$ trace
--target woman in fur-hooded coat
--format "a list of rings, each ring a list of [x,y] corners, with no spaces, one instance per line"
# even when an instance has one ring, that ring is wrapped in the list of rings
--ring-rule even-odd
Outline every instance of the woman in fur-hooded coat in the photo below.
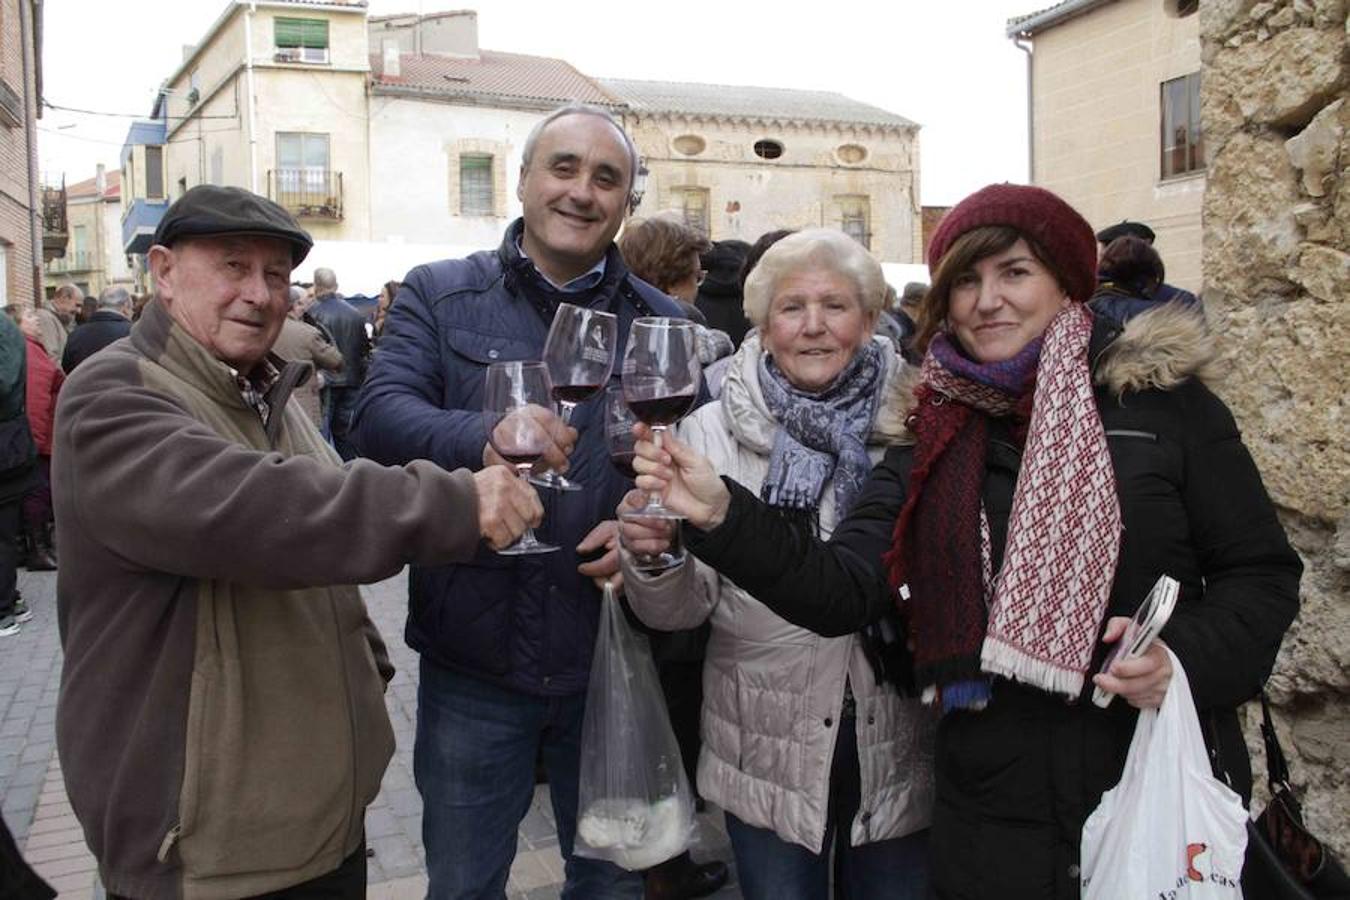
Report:
[[[1235,710],[1261,689],[1298,605],[1299,559],[1290,546],[1230,412],[1201,377],[1211,352],[1202,320],[1187,309],[1165,306],[1120,325],[1085,309],[1094,283],[1095,246],[1088,224],[1059,198],[1039,188],[998,185],[977,192],[949,213],[932,242],[934,286],[921,312],[919,340],[927,349],[905,439],[886,453],[849,514],[826,543],[768,511],[751,493],[718,474],[680,441],[638,444],[639,489],[663,491],[666,505],[687,516],[685,545],[700,559],[792,623],[824,635],[848,634],[899,606],[911,641],[916,686],[939,718],[936,751],[936,801],[930,837],[932,883],[939,898],[1077,899],[1081,829],[1086,818],[1121,775],[1139,708],[1157,708],[1171,680],[1172,666],[1161,645],[1105,677],[1094,674],[1138,605],[1162,573],[1181,582],[1178,605],[1161,637],[1185,669],[1207,740],[1218,749],[1239,793],[1250,794],[1250,768]],[[1119,695],[1106,710],[1090,702],[1095,683]]]

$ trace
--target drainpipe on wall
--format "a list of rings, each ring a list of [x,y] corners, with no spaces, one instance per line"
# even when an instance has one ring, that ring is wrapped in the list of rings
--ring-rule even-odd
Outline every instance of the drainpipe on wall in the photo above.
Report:
[[[34,310],[40,306],[45,293],[43,286],[43,266],[44,258],[38,185],[36,119],[39,114],[36,84],[36,63],[34,55],[34,29],[33,10],[29,0],[20,0],[22,45],[23,49],[25,120],[27,158],[30,236],[32,244],[31,276],[34,291],[32,301]]]
[[[245,16],[246,88],[246,101],[249,130],[249,150],[250,190],[256,194],[258,190],[258,182],[255,102],[254,97],[254,67],[252,33],[253,19],[256,12],[256,2],[250,2]]]
[[[1028,184],[1035,184],[1034,117],[1033,70],[1033,60],[1032,45],[1025,35],[1020,35],[1014,39],[1014,44],[1026,54],[1027,70],[1027,115],[1028,167]]]

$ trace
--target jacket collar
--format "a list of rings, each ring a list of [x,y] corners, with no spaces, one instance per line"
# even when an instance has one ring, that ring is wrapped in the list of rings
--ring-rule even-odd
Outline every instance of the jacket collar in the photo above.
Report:
[[[635,307],[638,315],[652,315],[653,311],[633,286],[629,271],[616,245],[611,242],[606,252],[604,275],[597,284],[587,289],[573,293],[561,291],[544,278],[529,258],[522,255],[517,248],[524,229],[523,218],[518,218],[508,226],[497,253],[504,275],[504,285],[510,293],[520,292],[532,302],[546,322],[550,322],[558,304],[564,302],[593,307],[599,305],[610,306],[612,311],[617,313],[621,301],[627,301]]]
[[[1094,382],[1118,397],[1124,393],[1151,389],[1170,390],[1191,377],[1212,379],[1216,374],[1214,367],[1215,347],[1202,313],[1182,303],[1166,303],[1132,317],[1123,327],[1104,316],[1097,315],[1089,348]]]
[[[724,422],[739,444],[764,456],[771,452],[776,433],[781,426],[769,411],[760,386],[760,361],[763,351],[760,333],[756,330],[748,334],[730,362],[720,397]],[[892,437],[893,417],[887,414],[888,410],[902,401],[896,394],[908,380],[904,376],[908,366],[897,353],[889,338],[875,334],[873,340],[881,344],[886,367],[882,390],[883,394],[869,443],[885,443]],[[903,425],[901,420],[894,425]]]
[[[95,311],[86,322],[105,322],[130,323],[129,319],[120,313],[109,309]]]
[[[239,391],[232,368],[214,357],[174,321],[157,297],[145,305],[140,318],[132,325],[131,342],[139,352],[177,377],[204,392],[213,401],[228,409],[237,410],[256,416]],[[267,391],[266,399],[272,411],[268,421],[267,432],[269,440],[274,443],[279,433],[285,405],[295,387],[306,382],[312,373],[312,365],[302,362],[290,362],[270,353],[268,359],[281,375]]]

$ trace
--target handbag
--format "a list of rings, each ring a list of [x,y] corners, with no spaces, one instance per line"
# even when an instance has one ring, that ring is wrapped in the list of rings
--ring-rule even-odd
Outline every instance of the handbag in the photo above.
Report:
[[[1260,727],[1266,755],[1268,784],[1271,798],[1263,812],[1253,821],[1247,822],[1248,844],[1241,880],[1244,896],[1250,900],[1350,900],[1350,878],[1340,863],[1325,846],[1304,824],[1301,808],[1290,782],[1287,761],[1274,726],[1266,693],[1263,689],[1260,695],[1263,719]],[[1211,755],[1216,769],[1224,779],[1228,777],[1217,752],[1217,742],[1212,741]]]

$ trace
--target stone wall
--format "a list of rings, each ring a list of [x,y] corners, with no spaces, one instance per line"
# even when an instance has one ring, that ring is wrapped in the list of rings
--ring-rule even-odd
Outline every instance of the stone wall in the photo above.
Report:
[[[1306,791],[1306,811],[1311,827],[1350,860],[1350,590],[1350,433],[1344,413],[1350,375],[1350,121],[1347,0],[1201,0],[1203,120],[1210,161],[1204,212],[1204,302],[1226,357],[1228,374],[1217,387],[1231,406],[1305,568],[1301,613],[1285,640],[1270,688],[1296,784]],[[1264,772],[1256,741],[1256,710],[1247,709],[1255,769]]]

